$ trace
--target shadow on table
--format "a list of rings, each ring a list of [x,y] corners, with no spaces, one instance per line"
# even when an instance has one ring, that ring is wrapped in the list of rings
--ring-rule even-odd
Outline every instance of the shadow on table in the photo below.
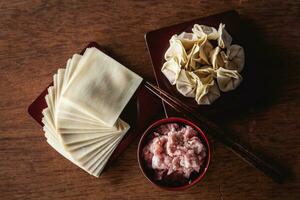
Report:
[[[216,120],[219,124],[228,123],[235,119],[246,119],[254,112],[261,112],[267,110],[273,105],[278,102],[279,97],[283,94],[284,86],[288,84],[289,80],[281,78],[284,73],[284,77],[289,77],[288,75],[292,73],[292,69],[285,66],[286,62],[286,54],[284,58],[283,55],[279,48],[268,42],[262,33],[260,32],[255,23],[247,19],[242,19],[240,26],[240,40],[238,41],[241,46],[245,47],[246,65],[243,72],[244,76],[243,84],[253,84],[253,87],[248,85],[246,88],[251,88],[251,93],[253,96],[253,101],[249,107],[240,108],[231,112]],[[292,176],[291,170],[269,158],[259,151],[252,149],[255,152],[265,160],[271,163],[284,173],[284,179]],[[237,136],[241,133],[235,133],[231,130],[226,131]],[[247,143],[243,141],[244,144],[250,147]]]

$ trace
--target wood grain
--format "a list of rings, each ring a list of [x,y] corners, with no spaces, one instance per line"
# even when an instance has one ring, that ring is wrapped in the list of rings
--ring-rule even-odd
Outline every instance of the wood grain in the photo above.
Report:
[[[197,1],[193,0],[183,1],[61,1],[57,0],[51,1],[19,1],[11,0],[0,2],[0,118],[0,199],[168,199],[176,196],[177,199],[299,199],[300,157],[299,122],[300,104],[300,24],[300,1]],[[175,193],[158,189],[148,183],[139,170],[136,158],[137,139],[99,180],[88,175],[62,157],[47,145],[41,129],[26,113],[27,107],[50,82],[52,75],[58,67],[63,67],[68,57],[79,51],[90,41],[96,41],[116,54],[121,62],[147,79],[153,79],[151,64],[142,35],[148,31],[165,26],[235,8],[242,17],[250,22],[261,34],[262,40],[257,41],[257,50],[263,55],[268,55],[270,71],[265,83],[276,83],[275,92],[264,102],[248,109],[239,115],[221,120],[223,127],[235,133],[236,137],[248,143],[253,149],[263,152],[273,159],[283,164],[292,171],[293,176],[282,185],[278,185],[246,164],[218,143],[213,143],[213,159],[208,174],[202,182],[190,190]],[[268,45],[261,45],[261,41]]]

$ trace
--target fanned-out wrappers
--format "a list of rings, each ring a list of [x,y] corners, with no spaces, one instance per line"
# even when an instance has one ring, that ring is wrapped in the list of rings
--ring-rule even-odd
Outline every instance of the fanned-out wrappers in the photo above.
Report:
[[[73,163],[90,174],[98,177],[101,173],[110,157],[130,127],[126,122],[119,118],[122,111],[142,81],[142,78],[102,52],[95,48],[87,48],[83,56],[76,54],[71,57],[68,61],[65,69],[59,69],[53,77],[53,86],[48,87],[48,93],[45,97],[47,106],[43,111],[43,128],[48,143],[57,151]]]
[[[210,105],[221,96],[221,92],[227,92],[235,89],[241,83],[242,79],[241,73],[244,67],[245,59],[244,49],[240,46],[236,44],[232,44],[232,38],[229,33],[225,30],[225,24],[220,23],[218,30],[210,26],[195,24],[193,27],[191,33],[183,32],[178,35],[173,35],[169,41],[170,45],[165,54],[165,62],[162,67],[161,71],[166,77],[172,85],[175,85],[178,92],[187,97],[195,98],[196,102],[200,105]]]

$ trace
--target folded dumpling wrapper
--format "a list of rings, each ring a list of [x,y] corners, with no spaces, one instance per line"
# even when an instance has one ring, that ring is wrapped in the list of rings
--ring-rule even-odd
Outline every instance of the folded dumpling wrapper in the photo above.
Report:
[[[167,50],[165,54],[165,58],[167,61],[171,59],[171,58],[175,58],[178,62],[178,63],[182,65],[186,63],[187,61],[187,54],[185,49],[183,45],[180,40],[181,39],[178,39],[176,35],[172,37],[169,42],[170,42],[170,46]]]
[[[177,37],[181,42],[186,51],[189,51],[199,39],[197,35],[193,33],[182,32],[182,33],[177,36]]]
[[[205,69],[200,69],[196,70],[193,72],[191,72],[192,76],[195,78],[197,82],[197,86],[195,100],[196,100],[198,104],[207,105],[211,104],[212,103],[221,96],[220,95],[219,89],[214,79],[213,70],[210,68],[203,68]]]
[[[199,59],[199,55],[200,45],[202,45],[198,43],[194,43],[196,44],[194,45],[189,53],[187,59],[188,57],[187,61],[184,66],[184,69],[190,71],[197,69],[197,60]]]
[[[244,49],[240,46],[235,44],[231,45],[232,41],[232,37],[230,35],[225,29],[225,24],[220,23],[218,30],[210,26],[195,24],[192,29],[192,33],[184,32],[178,35],[173,35],[170,40],[170,45],[165,54],[165,58],[166,62],[163,65],[161,70],[172,85],[176,85],[176,88],[183,96],[195,98],[197,103],[207,105],[211,104],[222,95],[219,91],[226,92],[233,90],[241,83],[242,79],[240,73],[243,69],[245,61]]]
[[[214,40],[218,39],[219,35],[218,31],[213,27],[208,26],[204,25],[201,25],[195,24],[192,29],[192,32],[198,36],[200,38],[206,37],[209,40]]]
[[[197,82],[196,81],[193,77],[194,76],[191,76],[190,72],[183,69],[184,70],[181,70],[177,81],[176,83],[176,87],[179,92],[184,96],[189,97],[195,97],[196,93]]]
[[[217,79],[218,85],[221,91],[226,92],[233,90],[241,83],[242,79],[241,75],[235,70],[230,70],[223,68],[219,68],[217,71]]]
[[[177,58],[173,58],[165,62],[161,70],[162,72],[167,78],[172,85],[175,85],[177,81],[179,74],[181,70],[181,67],[179,63],[176,59]]]
[[[206,40],[200,47],[199,52],[199,59],[197,60],[200,64],[205,65],[209,65],[210,63],[210,57],[211,57],[210,53],[213,49],[213,48],[212,44],[208,41],[210,40]]]
[[[210,55],[211,60],[211,64],[213,69],[216,70],[219,68],[224,66],[225,65],[224,60],[222,57],[220,51],[221,53],[221,48],[217,46],[217,47],[212,50],[211,53],[211,57]]]
[[[218,33],[219,35],[218,39],[218,43],[219,47],[223,48],[222,49],[226,48],[230,48],[229,47],[232,41],[232,37],[230,35],[226,30],[225,28],[225,24],[222,24],[222,22],[219,26]]]
[[[231,70],[236,70],[240,73],[243,69],[245,61],[245,56],[243,47],[242,47],[238,45],[232,45],[227,49],[227,53],[222,52],[222,58],[225,64],[224,68]]]

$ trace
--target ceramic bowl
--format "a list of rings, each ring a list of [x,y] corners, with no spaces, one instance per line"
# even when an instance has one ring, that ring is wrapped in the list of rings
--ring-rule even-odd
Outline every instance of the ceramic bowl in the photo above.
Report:
[[[159,187],[164,189],[171,190],[183,190],[189,188],[193,186],[202,180],[208,169],[211,157],[211,152],[209,142],[206,136],[202,130],[196,125],[192,122],[188,120],[181,118],[174,117],[170,118],[167,118],[159,120],[150,125],[143,134],[139,142],[138,146],[137,155],[140,168],[143,174],[150,182]],[[149,139],[153,133],[154,129],[162,125],[168,123],[177,123],[181,125],[188,125],[194,128],[198,132],[198,136],[203,144],[205,145],[206,149],[206,157],[204,162],[201,167],[200,171],[197,173],[195,172],[191,174],[190,179],[182,182],[174,181],[175,182],[170,181],[166,182],[162,181],[158,181],[154,179],[154,173],[153,169],[148,168],[146,164],[142,155],[143,150],[144,146],[148,143]]]

